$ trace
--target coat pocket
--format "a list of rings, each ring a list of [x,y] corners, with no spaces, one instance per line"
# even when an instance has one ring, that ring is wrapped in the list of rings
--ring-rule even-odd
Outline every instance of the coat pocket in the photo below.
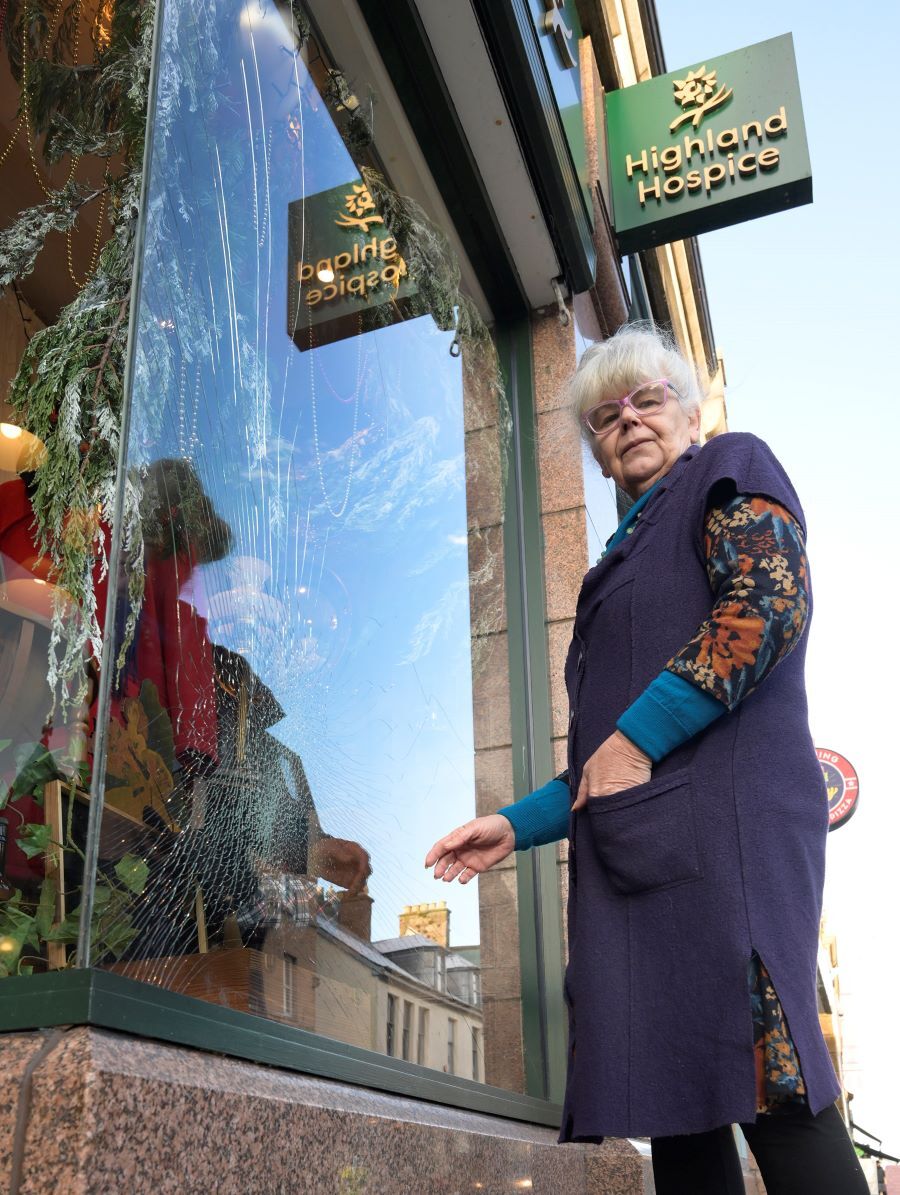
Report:
[[[690,770],[683,769],[609,796],[588,798],[587,807],[594,846],[613,891],[623,895],[643,893],[702,878],[695,822]]]

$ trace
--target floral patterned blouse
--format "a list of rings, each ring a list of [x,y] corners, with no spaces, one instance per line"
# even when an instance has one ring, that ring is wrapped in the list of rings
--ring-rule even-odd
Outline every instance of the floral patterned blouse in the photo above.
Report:
[[[736,495],[730,502],[709,509],[705,531],[707,569],[715,600],[712,611],[691,640],[669,662],[666,669],[692,683],[731,709],[744,699],[799,640],[808,617],[809,600],[808,566],[801,527],[786,509],[764,497]],[[801,1101],[805,1096],[805,1087],[794,1046],[775,989],[762,961],[755,954],[748,965],[756,1058],[758,1111],[764,1112],[786,1101]]]

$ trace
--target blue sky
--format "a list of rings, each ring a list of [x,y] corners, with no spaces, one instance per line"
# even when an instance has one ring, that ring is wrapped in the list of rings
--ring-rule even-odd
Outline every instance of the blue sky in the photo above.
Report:
[[[790,31],[794,37],[814,180],[814,204],[702,236],[700,244],[717,346],[726,360],[729,427],[758,434],[769,442],[793,478],[807,512],[815,607],[807,662],[811,725],[816,743],[847,755],[860,775],[860,806],[853,820],[830,837],[825,915],[838,938],[854,1119],[885,1140],[885,1148],[900,1154],[900,1036],[897,1025],[900,804],[897,797],[895,680],[900,664],[890,609],[897,584],[896,526],[900,439],[895,364],[891,349],[898,337],[900,259],[894,225],[898,190],[894,84],[900,24],[897,7],[883,2],[844,8],[819,3],[763,0],[750,7],[702,1],[658,0],[657,6],[669,71]]]

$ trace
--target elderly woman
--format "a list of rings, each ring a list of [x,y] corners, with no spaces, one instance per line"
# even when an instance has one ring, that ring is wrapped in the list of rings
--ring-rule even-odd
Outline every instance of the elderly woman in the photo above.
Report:
[[[584,577],[565,673],[570,705],[567,773],[516,804],[468,823],[438,841],[426,857],[437,878],[465,883],[512,852],[567,837],[570,843],[569,960],[565,988],[571,1018],[568,1072],[561,1141],[596,1141],[609,1136],[650,1136],[657,1195],[727,1195],[744,1190],[731,1124],[741,1124],[771,1195],[862,1195],[867,1186],[834,1102],[840,1092],[819,1025],[815,994],[828,801],[808,728],[803,668],[810,598],[803,511],[791,482],[765,443],[748,434],[725,434],[699,448],[700,396],[694,372],[669,339],[642,327],[628,327],[585,353],[571,385],[572,406],[599,468],[634,500],[601,559]]]

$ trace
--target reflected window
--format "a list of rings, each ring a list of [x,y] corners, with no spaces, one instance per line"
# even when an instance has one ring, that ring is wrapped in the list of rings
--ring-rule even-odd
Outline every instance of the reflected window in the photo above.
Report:
[[[447,1072],[450,1074],[456,1074],[456,1040],[457,1022],[455,1018],[448,1018],[447,1027]]]
[[[396,1016],[397,1002],[396,997],[392,994],[388,994],[387,1001],[386,1046],[386,1053],[392,1057],[395,1053],[396,1029]]]
[[[411,1045],[413,1006],[410,1001],[404,1001],[403,1006],[402,1047],[402,1058],[408,1062],[411,1057]]]
[[[418,1027],[416,1060],[419,1065],[428,1065],[428,1042],[429,1020],[429,1009],[420,1006],[418,1017]]]
[[[282,960],[283,964],[282,975],[282,1007],[285,1017],[293,1018],[295,1009],[294,978],[297,958],[289,953],[285,953]]]

